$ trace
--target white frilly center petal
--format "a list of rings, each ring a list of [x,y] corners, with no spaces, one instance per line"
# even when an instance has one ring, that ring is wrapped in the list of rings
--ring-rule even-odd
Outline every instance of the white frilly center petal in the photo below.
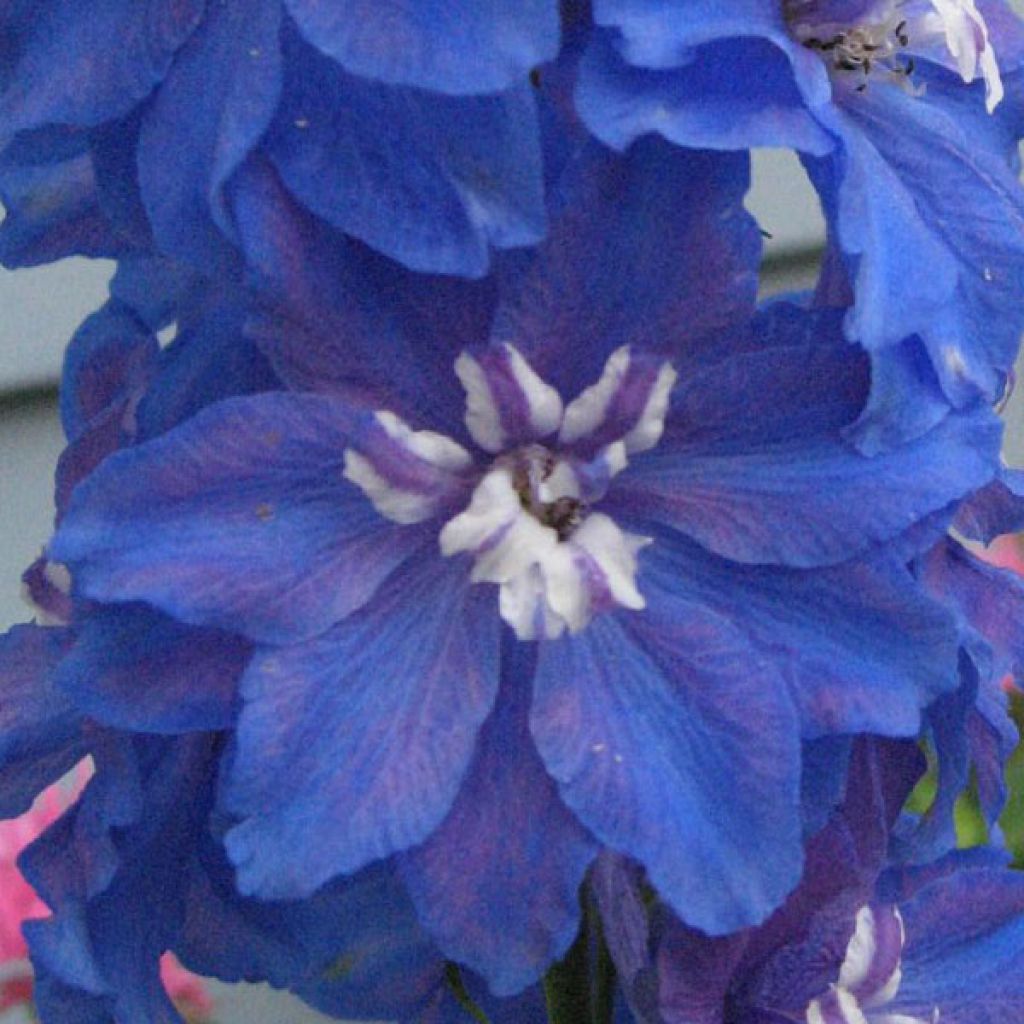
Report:
[[[975,4],[974,0],[929,0],[935,12],[931,17],[933,30],[941,34],[964,82],[973,83],[979,72],[986,86],[986,109],[990,114],[1004,97],[1004,90],[996,56],[990,41],[987,24]]]

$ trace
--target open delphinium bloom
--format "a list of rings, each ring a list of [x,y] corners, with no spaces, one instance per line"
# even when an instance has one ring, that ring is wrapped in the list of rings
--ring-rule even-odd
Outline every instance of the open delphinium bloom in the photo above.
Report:
[[[81,796],[23,855],[20,866],[52,915],[25,928],[44,1024],[163,1024],[181,1019],[160,978],[162,955],[226,981],[268,981],[338,1019],[677,1024],[925,1024],[977,1005],[983,1024],[1024,1005],[1006,966],[1018,955],[1020,886],[997,848],[1005,763],[1016,743],[1004,685],[1024,669],[1024,587],[968,548],[1024,526],[1021,478],[1001,461],[1002,426],[995,412],[1017,346],[1024,226],[1015,160],[1019,26],[998,2],[718,4],[657,0],[498,4],[111,3],[91,13],[69,4],[8,5],[0,48],[0,257],[18,266],[84,253],[118,259],[109,301],[76,332],[65,359],[60,412],[68,444],[56,470],[57,529],[23,579],[36,619],[0,637],[0,811],[13,816],[86,756],[95,771]],[[830,221],[829,247],[817,292],[757,305],[760,231],[743,206],[751,144],[791,145],[804,155]],[[993,849],[955,855],[954,805],[970,789]],[[922,772],[919,743],[930,755],[932,802],[903,804]]]

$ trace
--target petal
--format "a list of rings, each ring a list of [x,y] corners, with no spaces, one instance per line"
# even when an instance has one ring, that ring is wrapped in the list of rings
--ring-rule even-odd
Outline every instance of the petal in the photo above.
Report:
[[[202,26],[185,45],[143,120],[138,152],[142,196],[160,249],[177,257],[209,265],[213,259],[226,260],[224,237],[217,231],[233,234],[230,218],[221,198],[223,186],[268,128],[279,102],[282,80],[279,4],[258,0],[237,0],[229,4],[209,4]]]
[[[863,367],[846,348],[817,345],[784,346],[738,355],[684,381],[678,389],[670,416],[672,435],[615,481],[608,508],[659,519],[690,535],[712,551],[737,561],[806,567],[838,563],[896,537],[907,528],[989,481],[997,470],[1001,428],[989,410],[948,418],[919,440],[871,459],[859,454],[839,439],[839,424],[851,414],[863,386]]]
[[[108,302],[100,311],[87,318],[72,338],[65,355],[61,382],[60,409],[62,425],[69,440],[75,440],[90,422],[113,405],[125,402],[134,392],[143,390],[152,372],[159,349],[157,340],[132,312],[115,302]]]
[[[474,97],[446,97],[354,78],[319,51],[285,33],[286,74],[281,107],[266,148],[290,191],[312,212],[414,270],[480,277],[488,270],[490,245],[501,248],[533,244],[545,231],[540,152],[533,95],[528,85],[498,94]]]
[[[128,605],[94,611],[83,625],[74,646],[58,670],[58,685],[84,713],[97,721],[116,728],[156,733],[214,731],[231,727],[235,719],[237,685],[250,653],[247,643],[230,634],[184,626],[145,607]]]
[[[396,531],[342,475],[343,455],[351,424],[351,412],[336,400],[313,396],[269,394],[220,402],[158,440],[114,454],[77,489],[53,546],[53,558],[72,564],[74,580],[82,592],[100,600],[145,600],[187,623],[230,629],[257,640],[282,641],[317,634],[367,601],[381,580],[423,540],[418,531]]]
[[[755,223],[741,205],[750,180],[745,156],[682,152],[658,140],[648,140],[621,156],[591,143],[576,156],[557,189],[550,237],[517,274],[509,274],[492,334],[494,342],[513,344],[540,376],[566,397],[577,393],[581,386],[599,381],[609,357],[626,343],[636,355],[645,348],[660,353],[686,352],[689,342],[711,329],[746,320],[753,311],[761,244]]]
[[[0,636],[0,817],[13,817],[27,810],[38,793],[50,783],[65,774],[86,753],[81,714],[55,685],[55,672],[74,638],[70,629],[25,625],[15,627]]]
[[[0,228],[0,263],[11,269],[43,264],[70,256],[107,257],[119,255],[122,248],[99,204],[93,162],[86,151],[52,163],[20,163],[8,153],[0,162],[0,197],[7,214]]]
[[[258,655],[242,682],[243,709],[238,728],[238,751],[226,782],[225,807],[245,819],[228,834],[226,844],[238,872],[240,890],[264,898],[294,898],[308,895],[327,880],[426,839],[450,809],[472,757],[478,728],[491,709],[497,688],[498,620],[492,594],[468,586],[463,563],[446,564],[425,550],[392,577],[370,605],[315,641]]]
[[[932,1010],[938,1005],[942,1020],[954,1024],[993,1024],[1013,1018],[1024,998],[1024,979],[1016,968],[1024,947],[1024,880],[1014,871],[982,869],[963,871],[928,886],[902,908],[907,935],[902,986],[887,1011],[931,1018]]]
[[[312,0],[285,0],[289,10],[306,39],[353,74],[385,82],[456,94],[497,92],[522,79],[533,66],[555,58],[559,42],[558,5],[552,0],[524,0],[512,6],[499,0],[409,0],[383,5],[372,0],[347,0],[327,6]]]
[[[51,0],[47,3],[18,5],[20,13],[4,14],[3,32],[15,41],[9,58],[0,67],[0,141],[12,134],[48,124],[92,125],[119,117],[142,100],[165,75],[178,48],[186,41],[203,15],[204,0],[183,0],[171,4],[164,0],[111,0],[98,6],[84,6],[72,0]]]
[[[937,95],[935,99],[909,97],[894,89],[865,93],[847,107],[843,124],[848,170],[835,195],[838,237],[845,252],[856,256],[856,305],[847,322],[849,336],[873,350],[916,333],[924,340],[945,393],[954,406],[964,407],[980,395],[992,402],[1002,391],[1004,375],[1012,366],[1024,320],[1018,299],[1024,278],[1024,196],[999,142],[991,143],[977,132]]]
[[[773,4],[756,4],[773,12],[768,25],[747,24],[716,37],[712,8],[737,7],[736,3],[677,6],[678,17],[694,22],[670,44],[679,47],[672,55],[659,55],[653,68],[627,50],[624,59],[617,38],[606,31],[597,33],[582,62],[577,97],[578,112],[594,134],[608,145],[622,151],[641,136],[656,132],[669,141],[685,147],[725,150],[783,146],[817,154],[829,153],[835,143],[807,106],[828,101],[829,83],[818,58],[790,39]]]
[[[998,479],[974,494],[961,505],[957,512],[956,527],[959,532],[973,540],[979,540],[988,546],[998,535],[1019,532],[1024,528],[1024,472],[1003,467]]]
[[[566,953],[579,927],[579,888],[597,845],[563,805],[534,748],[527,723],[534,648],[516,641],[506,632],[502,661],[502,686],[495,709],[481,731],[476,754],[450,813],[424,844],[401,856],[401,871],[425,928],[434,936],[446,957],[466,964],[485,978],[497,996],[516,994],[541,977],[551,964]]]
[[[341,880],[300,902],[267,902],[242,898],[234,888],[234,873],[219,844],[207,839],[190,878],[183,930],[175,949],[194,971],[232,982],[257,979],[291,989],[310,1004],[337,1016],[362,1018],[383,1014],[392,1019],[409,1016],[443,984],[444,964],[437,950],[421,927],[391,863],[373,865],[349,879]]]
[[[659,893],[692,925],[715,935],[761,921],[796,883],[800,871],[799,750],[794,713],[783,684],[727,621],[676,596],[675,576],[649,558],[643,568],[649,606],[643,612],[600,617],[576,638],[545,643],[540,650],[531,728],[545,765],[559,785],[563,799],[602,842],[639,860]],[[757,848],[763,855],[752,861],[749,849]],[[730,795],[724,804],[719,795],[727,789]]]
[[[562,422],[563,405],[559,394],[541,379],[512,345],[506,344],[483,349],[463,351],[455,362],[455,371],[466,392],[466,426],[474,441],[487,452],[498,453],[521,443],[540,439],[554,433]]]
[[[702,604],[733,623],[780,671],[800,712],[803,737],[869,732],[882,735],[916,736],[921,726],[921,711],[935,699],[958,686],[955,660],[960,637],[952,616],[916,583],[902,564],[855,562],[812,571],[738,565],[713,556],[676,534],[655,534],[654,542],[641,557],[640,590],[646,592],[646,565],[653,558],[672,572],[677,594]]]

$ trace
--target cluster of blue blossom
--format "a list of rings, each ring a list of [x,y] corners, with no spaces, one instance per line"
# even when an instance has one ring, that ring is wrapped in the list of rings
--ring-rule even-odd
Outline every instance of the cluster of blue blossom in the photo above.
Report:
[[[57,531],[24,579],[37,619],[0,637],[0,811],[10,816],[85,756],[96,770],[80,801],[28,850],[21,866],[54,913],[27,927],[45,1024],[163,1024],[180,1020],[158,981],[161,953],[223,980],[265,980],[338,1017],[400,1020],[676,1024],[994,1024],[1024,1016],[1024,884],[998,842],[1004,765],[1016,741],[1002,681],[1024,670],[1024,585],[965,546],[1024,526],[1024,478],[1002,465],[998,416],[1024,324],[1024,194],[1017,182],[1017,139],[1024,134],[1024,30],[1003,0],[297,0],[11,0],[0,7],[0,260],[14,268],[81,254],[118,260],[109,300],[70,340],[60,398],[67,445],[56,470]],[[829,237],[816,291],[757,306],[761,233],[744,207],[750,146],[795,148],[820,195]],[[971,786],[991,830],[992,846],[957,852],[952,805]],[[922,744],[933,759],[937,796],[923,815],[903,810],[923,771]]]

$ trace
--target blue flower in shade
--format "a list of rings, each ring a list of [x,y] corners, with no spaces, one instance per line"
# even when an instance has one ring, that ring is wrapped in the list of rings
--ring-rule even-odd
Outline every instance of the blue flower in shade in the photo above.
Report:
[[[686,154],[653,140],[621,158],[595,147],[568,172],[550,242],[509,267],[496,302],[495,283],[426,282],[318,230],[293,204],[273,205],[273,174],[251,184],[263,200],[241,208],[240,229],[263,242],[262,262],[284,305],[261,312],[252,329],[285,382],[314,381],[320,393],[273,393],[218,402],[160,438],[113,455],[75,491],[49,556],[69,565],[78,595],[97,601],[143,601],[189,625],[234,630],[258,645],[240,686],[243,705],[219,805],[236,822],[224,839],[245,895],[301,900],[333,880],[394,854],[420,919],[443,953],[482,974],[497,995],[520,992],[566,949],[578,926],[577,890],[599,842],[637,858],[666,900],[691,924],[716,934],[762,920],[798,880],[801,860],[800,737],[864,730],[916,736],[922,706],[955,685],[953,620],[916,585],[901,561],[934,535],[920,525],[995,476],[1000,427],[987,409],[952,415],[925,438],[869,460],[841,440],[867,398],[867,363],[839,337],[839,317],[782,307],[752,320],[758,232],[740,206],[748,181],[742,157]]]
[[[912,744],[902,748],[861,739],[853,759],[845,799],[826,826],[808,842],[805,875],[789,899],[763,926],[716,940],[686,927],[658,907],[650,920],[638,896],[637,877],[629,865],[606,858],[595,876],[595,890],[615,927],[607,933],[638,1020],[671,1024],[714,1024],[729,1020],[757,1024],[788,1020],[817,1024],[932,1024],[936,1021],[978,1024],[1014,1019],[1024,1001],[1024,983],[1016,966],[1024,945],[1024,876],[1006,869],[1003,854],[983,849],[958,852],[924,867],[906,868],[887,860],[888,830],[923,766]]]
[[[159,250],[204,266],[228,257],[235,233],[224,195],[237,168],[257,149],[268,156],[296,197],[331,223],[414,268],[473,276],[486,272],[490,249],[534,243],[545,230],[540,151],[531,68],[556,58],[561,34],[556,0],[530,0],[510,6],[491,0],[422,0],[397,6],[354,0],[326,5],[308,0],[241,0],[229,3],[116,0],[97,10],[63,0],[39,3],[7,5],[0,16],[0,146],[33,144],[50,162],[64,161],[68,138],[77,136],[95,156],[116,147],[128,152],[120,171],[137,179],[142,202]]]
[[[680,145],[724,149],[782,145],[799,150],[820,194],[829,225],[831,248],[818,302],[849,304],[845,333],[873,354],[873,395],[856,432],[866,450],[874,451],[933,426],[947,409],[1001,396],[1023,326],[1020,297],[1024,288],[1024,204],[1017,179],[1016,148],[1021,112],[1017,82],[1023,38],[1017,17],[1000,1],[946,0],[726,0],[720,3],[677,3],[670,0],[596,0],[593,17],[599,26],[583,62],[576,102],[590,130],[617,149],[652,131]]]

